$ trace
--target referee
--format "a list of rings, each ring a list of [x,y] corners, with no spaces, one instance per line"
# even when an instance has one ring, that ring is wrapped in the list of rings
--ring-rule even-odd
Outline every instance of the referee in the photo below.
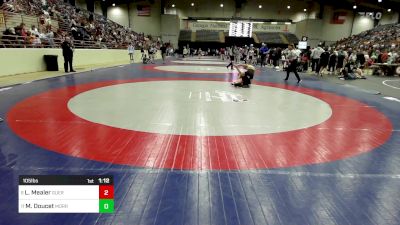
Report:
[[[289,77],[290,72],[294,72],[295,75],[298,80],[297,84],[298,83],[300,83],[302,81],[299,76],[298,71],[297,73],[298,56],[294,48],[294,45],[292,44],[291,43],[288,47],[288,51],[287,58],[289,62],[289,64],[287,70],[287,75],[285,79],[285,81],[287,81]]]

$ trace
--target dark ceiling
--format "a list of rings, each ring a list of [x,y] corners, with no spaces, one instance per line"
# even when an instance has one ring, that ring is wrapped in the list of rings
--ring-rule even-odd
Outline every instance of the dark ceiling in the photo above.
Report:
[[[313,3],[321,3],[321,4],[334,6],[336,8],[347,9],[351,9],[355,3],[358,7],[357,10],[370,10],[374,9],[379,10],[385,10],[389,8],[393,11],[400,12],[400,0],[384,0],[380,3],[376,0],[295,0],[297,1]],[[157,1],[161,1],[168,2],[165,0],[104,0],[109,4],[113,3],[120,4],[125,4],[131,2],[146,2],[151,4]],[[243,4],[248,2],[248,0],[234,0],[238,8]],[[175,0],[175,3],[183,2],[187,2],[191,0]],[[277,1],[275,0],[262,0],[266,2],[271,1]],[[283,0],[289,2],[294,0]],[[193,0],[191,1],[197,1]],[[207,0],[205,1],[211,1]],[[98,0],[101,1],[103,0]],[[205,0],[200,0],[203,1]]]
[[[350,9],[355,5],[357,5],[357,9],[383,9],[381,10],[390,8],[395,11],[399,11],[400,9],[400,0],[382,0],[382,2],[378,2],[378,0],[320,0],[320,2],[323,2],[328,5],[332,5],[339,8],[350,8]]]

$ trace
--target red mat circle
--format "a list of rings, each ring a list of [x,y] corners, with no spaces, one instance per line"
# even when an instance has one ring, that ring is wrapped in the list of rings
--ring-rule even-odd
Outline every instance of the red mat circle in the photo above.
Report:
[[[7,120],[12,130],[22,138],[31,143],[48,150],[70,156],[110,163],[150,168],[167,168],[191,170],[239,170],[252,169],[279,168],[329,162],[343,159],[371,151],[386,142],[392,133],[392,125],[388,118],[374,108],[355,100],[334,94],[306,88],[272,83],[258,82],[256,84],[290,90],[316,97],[329,104],[332,109],[332,116],[324,122],[318,125],[304,129],[271,134],[228,136],[199,136],[150,133],[120,129],[87,121],[79,117],[68,110],[67,103],[73,97],[83,92],[102,87],[124,83],[157,81],[162,80],[210,80],[221,81],[220,79],[172,78],[155,78],[118,81],[105,81],[66,87],[48,91],[28,98],[16,104],[8,113]]]

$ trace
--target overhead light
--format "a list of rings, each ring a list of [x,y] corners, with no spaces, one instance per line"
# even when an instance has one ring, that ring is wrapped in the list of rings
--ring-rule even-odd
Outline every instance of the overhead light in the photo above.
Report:
[[[113,3],[112,6],[115,7],[115,3]]]
[[[389,12],[391,12],[391,9],[386,10]]]
[[[305,7],[303,11],[306,12],[307,12],[307,9]]]
[[[383,0],[378,0],[379,3],[383,2],[381,1]]]
[[[271,22],[272,26],[273,25],[279,24],[276,22]]]
[[[291,8],[289,4],[287,7],[287,9],[290,9]]]
[[[357,5],[355,5],[354,4],[353,9],[357,9]]]
[[[292,23],[290,22],[285,22],[286,25],[290,25]]]
[[[220,3],[220,7],[223,7],[225,5],[221,4]]]
[[[262,7],[262,5],[260,5],[257,7],[261,9]]]
[[[173,9],[175,6],[175,4],[172,4]]]
[[[191,3],[191,6],[194,6],[194,3]]]

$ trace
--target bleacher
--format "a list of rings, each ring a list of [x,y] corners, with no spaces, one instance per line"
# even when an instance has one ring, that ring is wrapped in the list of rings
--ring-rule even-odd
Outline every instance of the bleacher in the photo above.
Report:
[[[1,20],[5,20],[0,24],[0,32],[5,32],[6,28],[19,26],[22,22],[23,23],[29,28],[33,25],[40,29],[45,26],[40,22],[40,18],[36,17],[36,16],[20,14],[10,11],[2,10],[0,6],[0,14]],[[52,21],[51,19],[51,30],[56,33],[59,28],[59,21],[53,19]]]
[[[191,41],[191,39],[192,31],[190,30],[180,30],[179,39],[179,41]]]
[[[199,42],[220,42],[219,31],[209,30],[198,30],[200,31],[196,31],[196,41]]]
[[[270,44],[286,44],[284,40],[282,40],[282,39],[279,32],[255,32],[259,41],[263,43]]]
[[[66,37],[71,37],[74,43],[76,48],[115,48],[122,49],[126,48],[129,43],[133,43],[138,48],[141,46],[160,45],[159,39],[137,33],[98,14],[93,13],[83,9],[78,9],[62,0],[57,0],[46,2],[49,4],[44,6],[40,0],[29,1],[27,0],[21,0],[9,2],[0,6],[0,47],[5,48],[45,47],[59,47],[59,43]],[[40,34],[35,34],[41,38],[35,37],[30,30],[33,24]],[[22,26],[25,32],[20,32]],[[50,28],[53,33],[49,32]],[[16,32],[18,27],[19,32]],[[48,37],[50,34],[51,40]]]
[[[299,40],[295,34],[291,33],[282,33],[286,38],[289,44],[290,43],[295,43],[295,44],[299,42]]]

